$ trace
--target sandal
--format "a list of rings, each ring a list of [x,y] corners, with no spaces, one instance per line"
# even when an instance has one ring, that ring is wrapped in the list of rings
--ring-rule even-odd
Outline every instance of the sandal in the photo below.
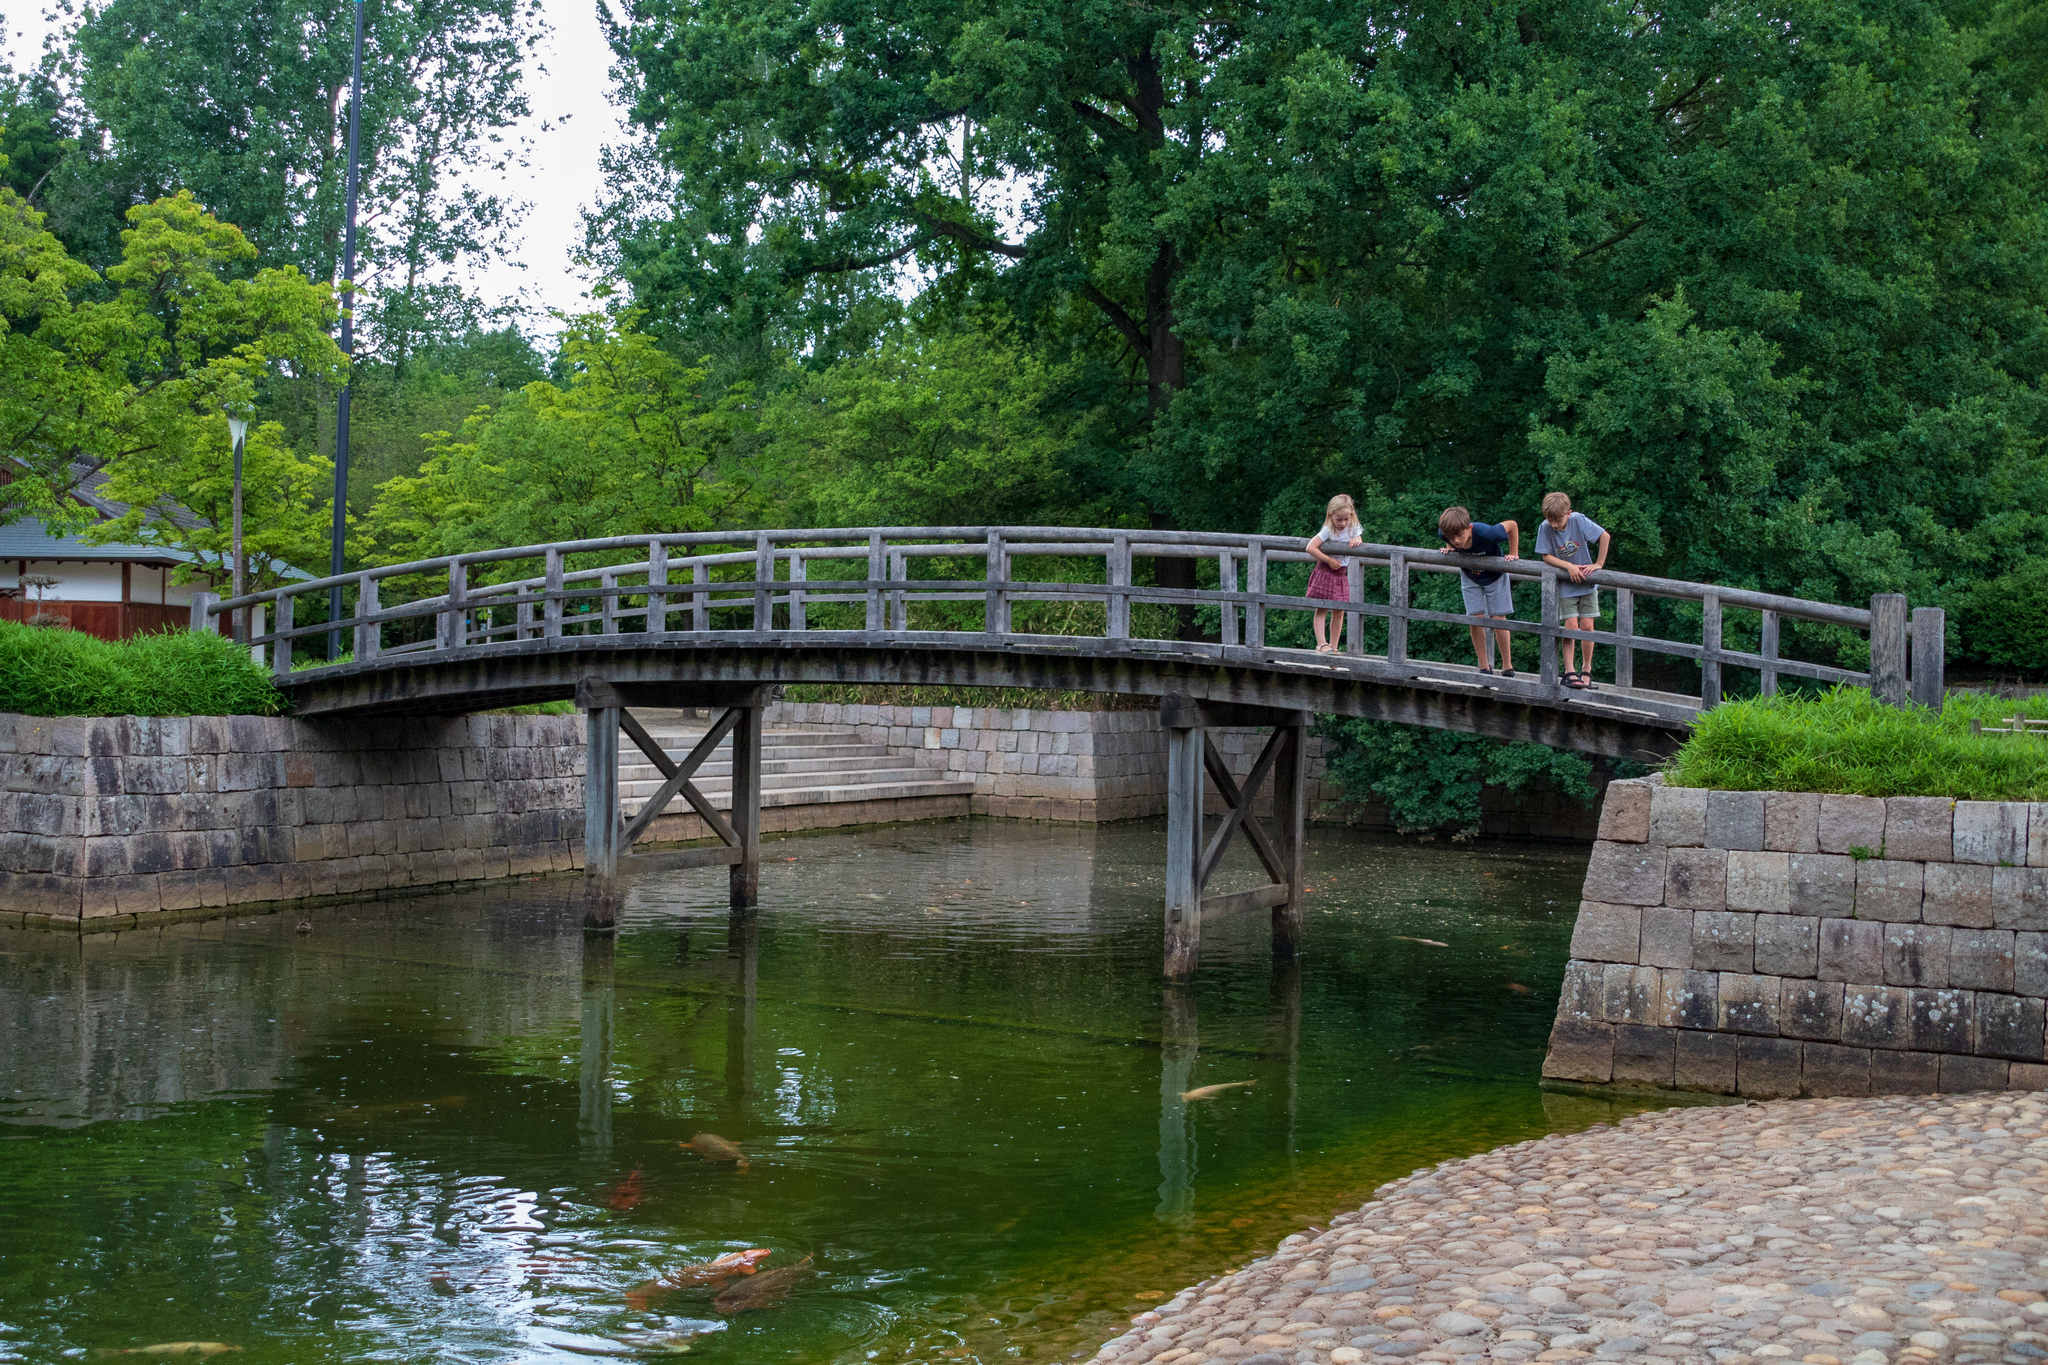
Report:
[[[1561,675],[1561,679],[1566,686],[1575,689],[1586,689],[1590,684],[1590,680],[1580,673],[1576,672],[1567,672]]]

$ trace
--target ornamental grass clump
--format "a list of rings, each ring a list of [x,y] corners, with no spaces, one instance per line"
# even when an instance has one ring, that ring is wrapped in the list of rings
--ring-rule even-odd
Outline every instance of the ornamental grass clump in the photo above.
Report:
[[[1969,721],[2005,727],[2016,712],[2035,719],[2048,718],[2048,696],[2016,700],[1973,695],[1952,695],[1939,713],[1923,708],[1901,709],[1879,703],[1864,690],[1842,687],[1817,696],[1788,695],[1727,702],[1700,716],[1688,740],[1665,771],[1671,785],[1729,790],[1809,791],[1870,796],[1923,795],[1978,800],[2048,800],[2048,737],[2025,734],[1970,734]]]
[[[269,715],[283,712],[287,703],[243,647],[218,634],[175,630],[113,643],[69,629],[0,622],[0,711],[40,716],[175,715]]]

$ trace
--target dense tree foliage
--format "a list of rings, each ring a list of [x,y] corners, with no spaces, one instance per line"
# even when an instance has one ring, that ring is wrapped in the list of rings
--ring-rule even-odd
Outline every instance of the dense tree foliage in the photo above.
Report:
[[[120,260],[102,273],[70,257],[39,215],[8,190],[0,190],[0,453],[10,478],[0,485],[0,525],[30,514],[59,525],[84,520],[71,491],[103,472],[120,483],[124,495],[149,505],[187,492],[199,466],[226,461],[224,409],[248,410],[264,384],[280,376],[332,380],[344,362],[326,330],[335,318],[332,292],[288,266],[238,274],[255,253],[235,227],[220,222],[184,193],[128,210]]]
[[[1092,418],[1066,458],[1099,469],[1101,443],[1131,504],[1184,525],[1307,531],[1329,492],[1354,491],[1373,537],[1417,541],[1448,502],[1528,519],[1546,487],[1563,487],[1618,535],[1617,566],[1848,599],[1894,588],[1935,599],[2027,560],[2043,529],[2048,253],[2043,251],[2044,23],[2039,5],[1781,0],[1761,10],[1580,1],[1518,11],[1489,3],[1130,6],[879,0],[825,7],[790,0],[640,0],[618,32],[650,158],[670,172],[671,201],[598,217],[637,301],[691,339],[775,326],[795,352],[843,323],[848,280],[922,280],[927,303],[1000,296],[1057,364],[1114,371],[1115,385],[1076,380],[1059,395]],[[1007,227],[994,189],[1023,196]]]

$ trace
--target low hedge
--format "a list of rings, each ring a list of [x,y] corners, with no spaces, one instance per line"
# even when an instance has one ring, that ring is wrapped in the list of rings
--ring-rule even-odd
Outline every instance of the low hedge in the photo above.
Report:
[[[244,648],[217,634],[174,630],[113,643],[64,627],[40,627],[0,621],[0,711],[40,716],[175,715],[273,715],[286,710],[287,702]]]
[[[1811,791],[1872,796],[1922,795],[1981,800],[2048,800],[2048,736],[2018,734],[1970,735],[1970,720],[2005,726],[2016,712],[2034,719],[2048,718],[2048,696],[2014,700],[1971,694],[1951,695],[1939,713],[1921,707],[1903,710],[1878,703],[1864,690],[1842,687],[1818,696],[1783,695],[1724,703],[1700,716],[1689,739],[1665,770],[1671,785],[1729,790]]]

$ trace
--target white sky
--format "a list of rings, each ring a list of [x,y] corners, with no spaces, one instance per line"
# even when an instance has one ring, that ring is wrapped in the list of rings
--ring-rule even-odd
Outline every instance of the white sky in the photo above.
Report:
[[[590,306],[585,294],[592,282],[574,273],[570,257],[581,241],[580,211],[594,203],[601,189],[597,148],[623,138],[620,108],[611,100],[610,55],[598,26],[593,0],[542,0],[546,18],[553,31],[525,72],[533,118],[520,131],[533,141],[529,166],[498,179],[479,181],[476,188],[531,203],[510,262],[493,264],[472,274],[471,283],[489,302],[521,297],[536,309],[525,325],[529,331],[552,334],[546,308],[574,311]],[[0,23],[6,48],[18,70],[37,61],[46,29],[39,0],[0,0]]]

